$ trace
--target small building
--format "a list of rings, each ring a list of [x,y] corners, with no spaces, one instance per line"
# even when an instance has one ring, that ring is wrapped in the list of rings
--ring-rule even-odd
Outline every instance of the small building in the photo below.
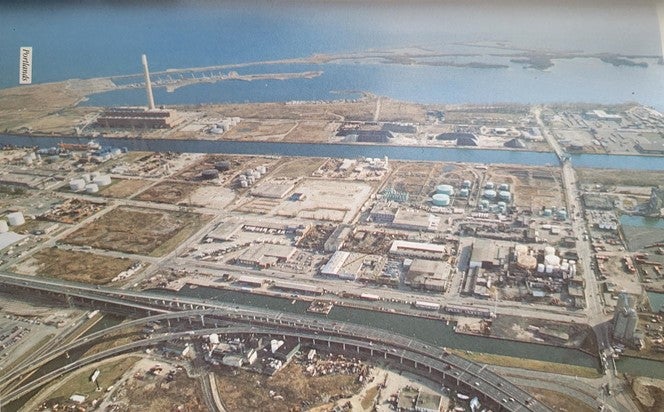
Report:
[[[353,227],[351,225],[343,224],[337,227],[330,236],[324,244],[324,248],[325,252],[336,252],[343,247],[344,242],[353,231]]]
[[[451,266],[447,262],[428,260],[416,258],[412,261],[405,278],[404,283],[413,288],[419,288],[439,292],[444,292],[448,281],[451,270]]]
[[[420,391],[415,405],[415,412],[439,412],[442,404],[442,397],[439,395]]]
[[[492,269],[502,265],[506,260],[508,253],[505,247],[501,247],[495,243],[497,242],[487,239],[476,239],[473,245],[469,266],[471,269],[475,267],[480,267],[484,269]]]

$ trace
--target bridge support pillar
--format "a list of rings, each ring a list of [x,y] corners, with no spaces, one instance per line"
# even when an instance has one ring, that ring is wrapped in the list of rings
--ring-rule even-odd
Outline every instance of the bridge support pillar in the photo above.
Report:
[[[312,339],[312,344],[315,345],[316,345],[316,339]]]
[[[357,347],[356,345],[357,353],[361,352],[360,351],[360,346],[358,345]]]
[[[344,343],[342,343],[342,348],[345,352],[346,348],[346,344]]]
[[[204,315],[200,315],[201,323],[202,326],[205,326]]]
[[[384,356],[384,359],[388,358],[387,357],[387,352],[383,352]]]
[[[327,344],[328,348],[331,347],[331,341],[329,340],[327,340]]]
[[[299,335],[297,338],[298,343],[302,342],[301,341],[301,337]]]
[[[192,322],[190,317],[186,318],[188,319],[188,322],[191,326]]]
[[[416,362],[414,362],[414,366],[417,370],[418,367],[418,363]]]
[[[374,354],[374,350],[372,349],[370,349],[370,354],[372,358]]]
[[[403,364],[403,357],[401,356],[399,357],[400,363],[401,364]]]
[[[428,372],[431,373],[432,371],[432,370],[431,366],[428,366]]]
[[[165,319],[167,320],[167,324],[169,329],[171,328],[171,324],[170,319]]]

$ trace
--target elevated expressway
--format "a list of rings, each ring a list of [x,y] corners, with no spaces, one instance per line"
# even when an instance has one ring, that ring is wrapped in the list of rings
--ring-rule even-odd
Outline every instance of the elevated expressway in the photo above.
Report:
[[[27,372],[73,349],[80,348],[102,339],[109,334],[132,325],[146,324],[151,321],[186,321],[192,324],[191,331],[163,333],[73,361],[61,368],[21,386],[3,384],[1,407],[65,373],[108,357],[179,338],[214,333],[225,335],[249,334],[295,338],[307,345],[332,351],[353,354],[359,357],[380,357],[431,379],[456,386],[468,394],[478,394],[482,403],[492,405],[495,410],[524,411],[550,411],[547,407],[534,400],[530,394],[481,365],[449,353],[442,348],[433,347],[415,339],[378,329],[303,315],[299,315],[243,306],[234,306],[195,299],[103,288],[66,282],[0,273],[0,286],[63,297],[73,303],[92,305],[95,309],[110,310],[122,309],[149,315],[144,318],[103,330],[80,339],[32,361],[25,369],[10,371],[8,375],[2,378],[2,382],[13,382]]]

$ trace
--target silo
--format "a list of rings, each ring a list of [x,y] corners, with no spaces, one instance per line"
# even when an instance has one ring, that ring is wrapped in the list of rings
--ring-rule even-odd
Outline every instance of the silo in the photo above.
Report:
[[[489,181],[490,182],[486,182],[485,187],[485,189],[493,190],[494,188],[494,183]]]
[[[505,183],[503,183],[499,185],[499,191],[509,191],[510,189],[510,188],[509,184]]]
[[[25,220],[23,215],[22,212],[15,212],[7,214],[7,217],[9,225],[10,226],[17,226],[21,225],[25,223]]]
[[[102,186],[106,186],[111,184],[111,179],[110,175],[100,175],[100,176],[94,179],[93,183],[94,183],[101,187]]]
[[[450,198],[447,194],[436,194],[432,197],[432,201],[433,205],[438,206],[448,206],[450,203]]]
[[[507,202],[511,201],[511,193],[508,191],[500,191],[498,194],[499,198],[504,201],[508,201]]]
[[[252,174],[252,175],[256,180],[260,179],[261,175],[261,174],[258,170],[257,168]]]
[[[99,190],[98,185],[93,183],[92,183],[85,185],[85,189],[86,193],[97,193]]]
[[[554,255],[555,255],[555,248],[551,246],[548,246],[544,248],[545,256]]]
[[[563,209],[559,211],[558,211],[557,215],[560,220],[566,220],[568,216],[567,210]]]
[[[553,268],[555,268],[551,265],[545,265],[545,271],[548,275],[549,274],[553,273]]]
[[[439,194],[443,194],[449,196],[455,195],[454,194],[454,190],[453,186],[445,184],[441,184],[436,187],[436,193]]]
[[[471,186],[471,181],[469,180],[464,180],[462,184],[462,188],[464,188],[469,189]]]
[[[244,175],[239,175],[239,178],[238,178],[240,182],[244,182],[242,181],[246,182],[247,181],[247,177]]]
[[[4,233],[9,231],[7,221],[3,220],[0,220],[0,233]]]
[[[243,188],[247,188],[248,187],[248,183],[247,180],[241,180],[240,182],[240,186]]]
[[[540,262],[537,266],[537,272],[539,273],[543,273],[545,270],[545,265],[541,263]]]
[[[484,189],[483,195],[485,198],[490,199],[494,199],[496,196],[496,191],[489,189],[485,190]]]
[[[462,197],[468,197],[469,195],[469,190],[466,188],[462,188],[459,193],[459,196]]]
[[[35,152],[30,152],[30,154],[29,155],[32,160],[37,160],[37,156]]]

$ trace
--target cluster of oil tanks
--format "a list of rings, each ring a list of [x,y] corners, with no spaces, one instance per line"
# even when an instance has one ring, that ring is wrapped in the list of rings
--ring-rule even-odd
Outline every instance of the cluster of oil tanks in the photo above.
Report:
[[[200,175],[201,179],[208,180],[215,179],[219,178],[220,172],[224,172],[231,169],[231,165],[230,161],[219,161],[214,164],[214,168],[206,169],[202,171]]]
[[[436,191],[432,198],[432,204],[435,206],[449,206],[451,202],[452,197],[456,195],[463,198],[467,198],[469,196],[472,183],[470,180],[464,180],[458,192],[456,192],[455,188],[451,185],[447,184],[443,184],[436,186]]]
[[[541,274],[543,273],[550,274],[556,272],[561,272],[568,273],[571,277],[575,276],[577,270],[575,260],[570,260],[562,259],[555,254],[555,248],[551,246],[547,246],[544,250],[544,262],[537,265],[537,272]]]
[[[99,187],[107,186],[111,184],[112,182],[110,175],[104,175],[98,172],[94,172],[87,174],[87,173],[82,175],[81,178],[75,179],[70,180],[69,185],[71,191],[76,192],[96,193],[99,191]]]
[[[246,188],[254,184],[260,178],[268,172],[266,166],[259,166],[254,169],[249,169],[244,172],[237,177],[240,187]]]

